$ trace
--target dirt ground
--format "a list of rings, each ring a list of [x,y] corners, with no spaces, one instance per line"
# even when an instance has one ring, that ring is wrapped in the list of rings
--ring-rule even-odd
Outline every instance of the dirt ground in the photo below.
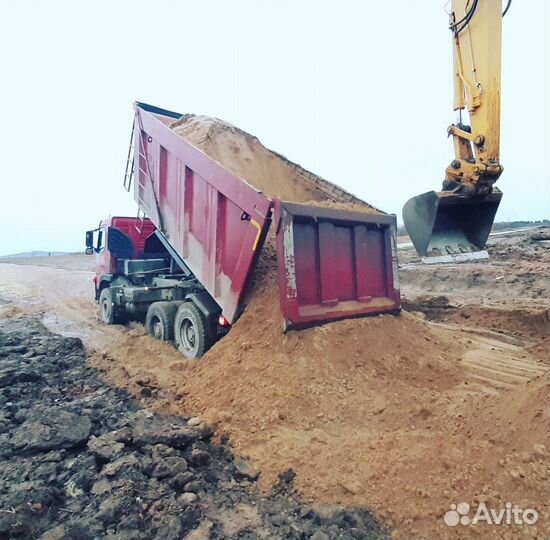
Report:
[[[136,395],[145,407],[164,412],[197,416],[215,427],[218,439],[228,440],[237,454],[249,458],[260,475],[260,486],[267,491],[281,472],[293,469],[295,486],[307,502],[369,508],[398,538],[414,540],[442,538],[547,538],[548,505],[547,465],[548,461],[548,283],[549,245],[526,232],[493,237],[489,247],[491,259],[470,264],[423,266],[411,250],[400,251],[400,274],[405,309],[400,316],[386,316],[338,322],[282,336],[273,282],[257,276],[248,308],[228,335],[199,361],[184,360],[172,347],[145,336],[141,326],[107,327],[97,323],[91,285],[92,258],[71,259],[69,270],[49,265],[0,263],[0,316],[42,312],[46,324],[54,330],[82,338],[92,356],[92,365],[104,370],[109,380]],[[443,517],[455,503],[469,503],[471,518],[480,502],[498,511],[510,504],[537,510],[540,516],[535,525],[445,525]],[[274,262],[267,255],[261,262],[267,267]]]

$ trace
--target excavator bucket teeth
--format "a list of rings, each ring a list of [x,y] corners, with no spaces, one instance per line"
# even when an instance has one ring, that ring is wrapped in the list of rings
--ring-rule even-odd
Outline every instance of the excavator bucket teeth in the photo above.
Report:
[[[501,190],[495,189],[491,194],[483,197],[474,197],[470,195],[448,191],[439,192],[431,191],[409,199],[403,207],[403,218],[405,226],[413,244],[419,254],[427,259],[437,258],[442,261],[460,261],[487,257],[486,252],[479,253],[484,248],[494,220],[502,195]]]

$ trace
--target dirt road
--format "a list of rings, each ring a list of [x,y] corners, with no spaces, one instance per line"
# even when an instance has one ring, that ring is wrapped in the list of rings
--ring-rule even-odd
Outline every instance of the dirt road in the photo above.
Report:
[[[100,326],[98,322],[92,279],[94,262],[93,257],[78,256],[64,257],[38,257],[15,259],[0,264],[0,315],[9,316],[20,313],[42,313],[46,324],[51,330],[70,337],[80,337],[88,348],[105,347],[122,329]]]
[[[146,407],[165,412],[197,415],[216,427],[218,437],[228,437],[236,452],[251,459],[260,474],[260,485],[267,490],[281,472],[290,469],[296,472],[295,485],[306,500],[372,508],[376,516],[392,528],[394,537],[413,540],[441,538],[545,538],[547,534],[547,451],[548,264],[550,260],[548,245],[531,240],[528,232],[493,240],[491,261],[466,265],[422,267],[410,251],[401,256],[401,275],[406,310],[400,317],[382,317],[340,322],[282,337],[274,332],[277,306],[270,299],[268,284],[259,292],[265,300],[247,310],[229,334],[199,362],[186,361],[170,347],[143,335],[141,327],[107,327],[97,324],[91,289],[90,259],[82,259],[82,270],[66,270],[49,267],[0,264],[0,315],[41,311],[48,326],[67,335],[79,335],[93,354],[93,364],[106,372],[108,379],[135,394]],[[536,524],[502,526],[486,525],[448,527],[443,520],[445,513],[462,501],[475,510],[482,502],[497,511],[509,503],[539,511],[541,518]]]

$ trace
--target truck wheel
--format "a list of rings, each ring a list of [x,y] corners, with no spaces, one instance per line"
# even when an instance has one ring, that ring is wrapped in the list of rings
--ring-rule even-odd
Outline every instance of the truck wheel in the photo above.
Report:
[[[206,328],[206,323],[202,314],[196,306],[191,302],[184,302],[177,310],[174,327],[175,341],[179,351],[189,358],[198,358],[202,356],[208,348],[208,336]]]
[[[101,320],[106,324],[116,324],[121,321],[118,315],[114,304],[112,292],[110,288],[106,287],[101,291],[98,303],[99,305],[99,315]]]
[[[162,301],[152,303],[148,309],[145,322],[145,327],[148,334],[161,341],[172,341],[174,338],[174,323],[178,306],[171,302]]]

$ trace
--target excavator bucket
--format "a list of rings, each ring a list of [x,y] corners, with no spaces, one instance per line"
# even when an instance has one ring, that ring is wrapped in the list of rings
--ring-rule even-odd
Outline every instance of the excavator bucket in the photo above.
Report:
[[[475,259],[488,258],[487,252],[483,251],[495,217],[503,193],[495,188],[491,194],[483,197],[473,197],[467,194],[450,191],[435,192],[431,191],[409,199],[403,207],[403,218],[405,226],[415,248],[425,263],[448,262],[460,262]]]

